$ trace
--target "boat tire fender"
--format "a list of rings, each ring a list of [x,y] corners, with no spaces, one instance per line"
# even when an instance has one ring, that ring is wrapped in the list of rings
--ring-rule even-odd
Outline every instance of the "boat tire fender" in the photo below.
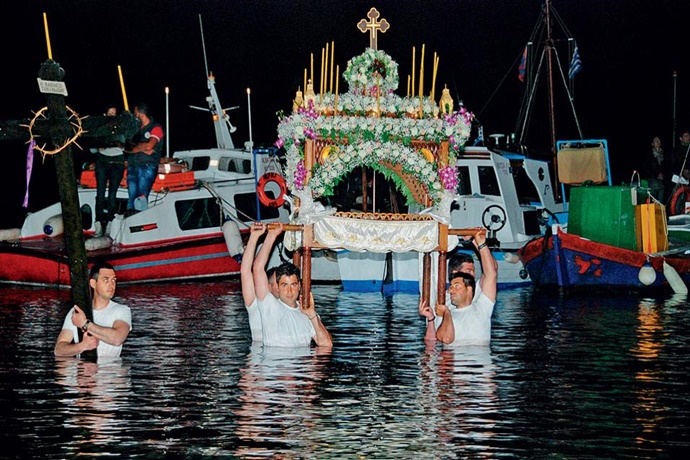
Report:
[[[669,207],[669,215],[679,215],[684,213],[685,209],[685,202],[690,200],[690,188],[684,185],[676,187],[672,194]]]
[[[260,202],[266,206],[276,208],[282,206],[285,202],[284,196],[287,192],[287,187],[286,182],[282,175],[274,172],[267,172],[259,179],[257,187],[257,192]],[[266,185],[271,182],[276,183],[280,189],[280,191],[277,198],[270,198],[266,193]]]

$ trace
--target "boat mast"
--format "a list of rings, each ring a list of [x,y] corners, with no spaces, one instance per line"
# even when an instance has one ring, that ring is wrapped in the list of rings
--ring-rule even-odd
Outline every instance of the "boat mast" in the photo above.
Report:
[[[551,0],[545,0],[546,35],[545,47],[547,55],[547,85],[549,108],[550,142],[551,152],[553,156],[554,173],[555,183],[559,184],[556,151],[556,135],[555,120],[554,97],[552,57],[553,51],[553,44],[551,26]]]
[[[208,89],[210,95],[206,98],[208,105],[208,109],[191,105],[188,107],[198,110],[210,112],[212,116],[216,135],[217,145],[218,149],[235,149],[231,134],[237,130],[231,123],[227,111],[239,108],[238,106],[223,108],[219,100],[215,87],[215,78],[208,68],[201,15],[199,15],[199,19],[202,44]]]

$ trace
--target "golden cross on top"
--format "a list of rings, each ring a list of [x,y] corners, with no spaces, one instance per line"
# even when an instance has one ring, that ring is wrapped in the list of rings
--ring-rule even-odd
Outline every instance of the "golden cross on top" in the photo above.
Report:
[[[390,27],[390,25],[385,18],[378,22],[377,21],[380,15],[376,8],[372,7],[367,14],[369,21],[365,19],[361,19],[357,26],[363,34],[369,31],[370,35],[370,48],[377,50],[377,32],[385,33]]]

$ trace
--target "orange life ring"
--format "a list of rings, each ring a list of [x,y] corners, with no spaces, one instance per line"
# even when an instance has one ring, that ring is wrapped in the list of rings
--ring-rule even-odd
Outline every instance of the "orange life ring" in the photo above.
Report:
[[[277,208],[281,206],[286,202],[284,196],[287,192],[287,185],[285,179],[280,174],[273,172],[267,172],[259,179],[257,187],[257,192],[260,202],[266,206]],[[266,193],[265,186],[270,182],[274,182],[279,186],[280,190],[279,194],[277,198],[270,198]]]
[[[669,207],[669,215],[675,215],[684,214],[685,210],[685,202],[690,200],[690,187],[685,185],[676,187],[672,195]]]

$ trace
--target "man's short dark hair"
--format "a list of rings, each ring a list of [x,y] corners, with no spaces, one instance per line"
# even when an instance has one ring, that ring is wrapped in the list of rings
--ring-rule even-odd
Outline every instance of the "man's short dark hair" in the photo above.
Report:
[[[473,291],[475,291],[476,283],[474,277],[469,274],[462,272],[458,272],[452,273],[452,271],[449,275],[449,282],[451,285],[454,280],[461,279],[466,287],[471,287]]]
[[[279,282],[282,277],[285,276],[289,277],[295,275],[299,281],[300,279],[300,270],[297,266],[290,262],[284,262],[284,263],[275,268],[276,281]]]
[[[472,255],[468,253],[462,252],[458,252],[452,256],[449,260],[448,265],[448,273],[458,272],[461,268],[463,263],[469,263],[474,265],[474,259]]]
[[[114,267],[110,264],[107,262],[103,261],[99,261],[94,263],[90,270],[89,278],[91,279],[98,280],[99,273],[101,269],[106,269],[113,270],[114,272]]]
[[[272,267],[266,270],[266,275],[269,280],[270,280],[271,276],[272,276],[275,274],[277,267]]]
[[[138,112],[143,114],[150,118],[150,112],[149,108],[147,104],[143,102],[140,102],[135,105],[135,108]]]

